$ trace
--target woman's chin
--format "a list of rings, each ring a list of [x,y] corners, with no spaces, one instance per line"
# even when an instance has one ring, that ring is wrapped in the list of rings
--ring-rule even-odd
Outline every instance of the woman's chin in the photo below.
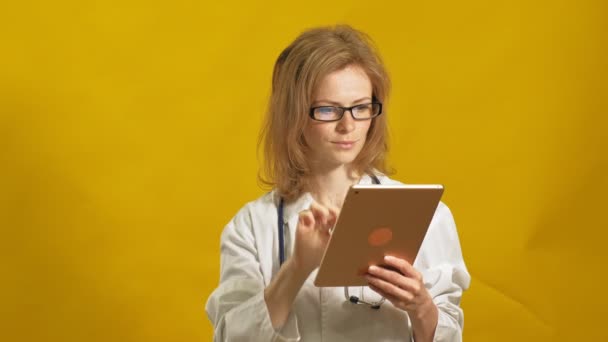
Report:
[[[326,164],[336,167],[348,166],[352,164],[356,157],[356,155],[351,156],[343,155],[338,155],[340,156],[335,156],[326,162],[328,163]]]
[[[350,150],[352,151],[340,151],[326,154],[315,159],[319,162],[315,163],[323,169],[334,169],[346,166],[349,166],[353,163],[357,156],[359,151]]]

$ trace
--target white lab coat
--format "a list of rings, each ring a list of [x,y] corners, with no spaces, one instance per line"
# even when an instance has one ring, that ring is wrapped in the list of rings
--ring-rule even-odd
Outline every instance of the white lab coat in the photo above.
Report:
[[[412,340],[411,325],[407,313],[394,307],[388,300],[378,311],[366,305],[356,305],[345,301],[343,288],[319,288],[314,286],[316,271],[311,274],[298,293],[287,321],[278,332],[273,329],[264,299],[264,290],[279,269],[277,215],[278,195],[273,191],[245,205],[225,227],[221,237],[221,260],[220,283],[207,300],[206,309],[209,318],[214,326],[214,341],[408,341]],[[434,341],[462,341],[463,313],[459,305],[462,293],[469,286],[470,277],[464,263],[454,220],[447,206],[440,202],[413,266],[422,273],[424,282],[439,310],[439,318]],[[286,258],[291,254],[299,212],[311,206],[312,197],[307,193],[284,207]],[[360,296],[362,290],[366,301],[380,300],[380,296],[368,288],[352,287],[349,293]],[[379,174],[380,184],[401,184],[401,183]],[[363,176],[359,184],[371,184],[371,177]]]

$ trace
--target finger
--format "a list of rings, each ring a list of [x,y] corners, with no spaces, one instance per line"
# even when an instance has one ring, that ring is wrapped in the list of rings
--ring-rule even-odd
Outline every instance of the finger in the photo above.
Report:
[[[391,301],[396,300],[405,304],[412,302],[415,298],[414,294],[380,278],[368,275],[366,278],[368,282],[370,288],[373,288],[380,294]]]
[[[303,224],[306,227],[314,227],[315,223],[315,219],[314,216],[310,210],[304,210],[299,213],[299,222]]]
[[[380,295],[393,304],[395,307],[408,312],[414,308],[415,308],[415,304],[413,301],[409,302],[406,301],[400,298],[396,297],[384,292],[380,289],[370,284],[369,288]]]
[[[383,258],[387,265],[394,267],[398,270],[405,275],[420,281],[422,280],[422,275],[407,261],[403,259],[388,255]]]
[[[402,289],[412,293],[416,294],[420,292],[422,286],[420,281],[401,274],[397,272],[377,266],[370,266],[368,269],[368,274],[374,277],[382,280]]]
[[[313,214],[317,223],[323,225],[321,226],[326,227],[328,223],[329,215],[329,210],[325,207],[315,202],[314,201],[311,205],[309,210],[312,211]]]
[[[401,301],[398,300],[398,298],[391,295],[385,292],[381,289],[377,287],[370,283],[369,282],[368,287],[382,297],[388,300],[393,303],[393,305],[399,307],[398,303],[399,304],[406,304]]]
[[[332,230],[335,225],[337,221],[339,214],[340,211],[337,207],[333,206],[328,206],[329,216],[328,224]]]

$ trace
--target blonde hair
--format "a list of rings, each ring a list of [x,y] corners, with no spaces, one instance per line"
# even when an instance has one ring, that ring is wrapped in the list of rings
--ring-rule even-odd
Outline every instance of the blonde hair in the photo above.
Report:
[[[360,67],[368,76],[372,85],[372,100],[383,103],[383,114],[372,120],[364,146],[352,164],[352,170],[360,175],[377,171],[386,174],[390,173],[386,165],[386,155],[388,151],[388,135],[386,105],[390,88],[390,79],[371,39],[365,34],[346,25],[340,25],[333,27],[325,27],[308,30],[299,35],[279,56],[274,66],[272,82],[272,90],[266,115],[259,137],[258,148],[263,144],[264,160],[258,178],[263,186],[274,189],[288,202],[300,196],[306,189],[305,179],[311,174],[310,161],[307,155],[307,148],[302,135],[307,124],[315,90],[324,77],[331,73],[352,65]]]

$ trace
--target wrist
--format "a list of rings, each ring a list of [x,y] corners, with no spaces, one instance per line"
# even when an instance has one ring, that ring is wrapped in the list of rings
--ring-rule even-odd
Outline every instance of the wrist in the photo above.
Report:
[[[412,312],[408,312],[408,314],[413,321],[425,321],[429,319],[437,316],[438,310],[435,304],[430,297],[420,305],[418,306],[416,310],[412,310]]]
[[[287,272],[292,276],[299,281],[303,283],[309,276],[312,272],[312,269],[311,269],[300,262],[295,257],[291,257],[285,262],[284,266]]]
[[[270,283],[264,290],[264,297],[272,325],[275,330],[280,329],[286,321],[295,299],[297,295],[309,275],[300,268],[291,257],[284,262],[276,276],[272,279]]]
[[[439,311],[437,307],[429,296],[429,299],[419,306],[417,310],[408,313],[412,324],[413,333],[415,341],[432,341],[434,337],[435,332],[438,322]]]

